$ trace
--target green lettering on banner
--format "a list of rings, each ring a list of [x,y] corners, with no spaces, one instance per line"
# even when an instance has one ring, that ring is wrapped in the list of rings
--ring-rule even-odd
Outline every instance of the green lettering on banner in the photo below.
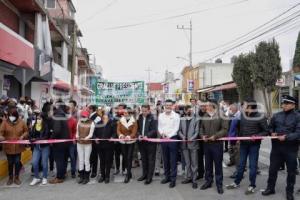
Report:
[[[96,101],[92,103],[101,104],[105,104],[109,106],[113,106],[120,103],[132,104],[136,104],[140,105],[146,102],[145,101],[144,81],[126,82],[107,82],[101,81],[95,82],[95,80],[91,86],[95,96],[92,98]]]

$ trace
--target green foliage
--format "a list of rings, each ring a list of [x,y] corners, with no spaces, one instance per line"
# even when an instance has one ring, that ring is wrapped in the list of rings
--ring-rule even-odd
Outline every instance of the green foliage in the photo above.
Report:
[[[300,67],[300,32],[299,32],[296,44],[296,46],[293,62],[293,67]]]
[[[276,41],[273,38],[273,40],[269,42],[265,42],[265,41],[259,43],[256,47],[256,52],[254,56],[253,57],[253,61],[251,61],[251,67],[250,67],[253,83],[256,89],[257,88],[262,90],[266,90],[269,93],[275,90],[277,80],[281,78],[282,72],[281,61],[279,53],[279,47]]]
[[[241,54],[237,57],[235,57],[234,62],[234,64],[232,76],[233,80],[237,85],[237,89],[240,97],[240,101],[242,101],[249,97],[253,97],[253,85],[251,79],[251,72],[250,68],[251,64],[250,63],[252,59],[251,58],[252,55],[250,54],[247,55]]]

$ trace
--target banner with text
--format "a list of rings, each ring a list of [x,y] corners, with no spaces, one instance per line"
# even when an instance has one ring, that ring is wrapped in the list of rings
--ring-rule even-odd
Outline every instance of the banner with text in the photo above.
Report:
[[[99,105],[104,104],[110,106],[114,106],[118,104],[123,103],[130,105],[136,105],[134,104],[140,105],[144,103],[145,101],[144,81],[124,82],[112,82],[98,81],[97,84],[92,84],[92,88],[95,93],[95,99],[97,104]]]

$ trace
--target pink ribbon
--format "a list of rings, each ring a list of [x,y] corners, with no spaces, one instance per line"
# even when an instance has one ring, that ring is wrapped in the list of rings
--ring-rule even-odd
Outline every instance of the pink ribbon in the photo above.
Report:
[[[203,139],[187,140],[171,139],[165,138],[159,139],[161,138],[152,138],[132,139],[119,139],[115,138],[105,139],[101,139],[95,138],[97,139],[89,139],[86,141],[102,141],[119,142],[140,141],[144,141],[156,143],[178,142],[188,142],[203,141]],[[46,140],[39,140],[32,142],[28,140],[7,140],[0,142],[0,144],[51,144],[58,143],[73,142],[77,140],[75,139],[50,139]],[[250,141],[255,140],[274,139],[278,139],[278,136],[254,136],[252,137],[225,137],[217,139],[216,141],[243,141],[248,140]]]

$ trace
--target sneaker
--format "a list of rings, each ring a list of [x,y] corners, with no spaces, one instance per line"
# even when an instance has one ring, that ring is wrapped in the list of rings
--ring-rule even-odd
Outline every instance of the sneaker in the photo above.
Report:
[[[235,183],[233,183],[229,185],[226,185],[226,188],[229,189],[235,189],[239,187],[240,186]]]
[[[251,186],[249,186],[245,192],[245,195],[249,195],[255,193],[255,188]]]
[[[48,182],[46,178],[43,178],[42,181],[42,185],[47,185]]]
[[[33,186],[39,183],[40,183],[41,180],[38,178],[33,178],[32,183],[31,181],[30,186]]]

